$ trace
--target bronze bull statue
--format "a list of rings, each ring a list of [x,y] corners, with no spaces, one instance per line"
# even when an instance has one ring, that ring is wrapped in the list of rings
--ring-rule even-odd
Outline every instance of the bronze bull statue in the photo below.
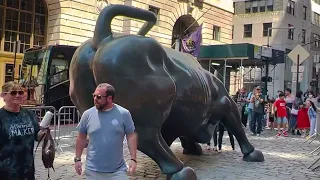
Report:
[[[70,67],[70,95],[74,103],[81,113],[93,106],[92,94],[98,84],[107,82],[115,87],[117,95],[115,99],[116,103],[128,109],[132,115],[138,136],[138,149],[154,160],[159,166],[163,174],[167,174],[168,179],[197,179],[193,169],[184,166],[182,162],[176,158],[169,147],[175,139],[180,138],[184,153],[201,155],[202,149],[198,143],[207,143],[211,139],[216,125],[219,121],[234,134],[244,155],[243,160],[248,161],[264,161],[264,156],[249,143],[241,124],[239,112],[235,102],[231,99],[221,81],[208,71],[202,68],[195,58],[190,55],[162,46],[155,39],[144,37],[156,22],[157,16],[152,12],[129,6],[119,5],[112,5],[103,9],[98,18],[95,29],[93,38],[83,43],[75,52]],[[116,16],[124,16],[147,21],[136,35],[114,34],[111,30],[111,21]]]

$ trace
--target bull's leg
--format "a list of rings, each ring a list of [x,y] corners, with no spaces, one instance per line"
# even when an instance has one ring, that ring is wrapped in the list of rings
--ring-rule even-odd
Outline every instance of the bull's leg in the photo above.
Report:
[[[170,180],[196,180],[197,178],[195,173],[194,170],[188,167],[183,167],[183,163],[175,157],[175,156],[167,144],[162,137],[161,133],[158,133],[154,136],[150,138],[149,134],[147,133],[149,130],[144,131],[141,129],[139,129],[140,134],[138,140],[138,149],[147,155],[155,161],[159,166],[163,174],[168,174],[167,179]]]
[[[197,143],[208,143],[212,139],[215,128],[215,126],[213,126],[208,123],[200,127],[192,137],[188,137],[186,136],[180,137],[181,143],[183,148],[183,153],[186,154],[197,155],[201,155],[203,154],[201,146]]]
[[[201,146],[191,138],[185,137],[180,137],[182,147],[184,148],[183,150],[183,154],[197,155],[201,155],[203,154]]]
[[[256,162],[260,162],[264,161],[264,157],[261,151],[255,150],[254,148],[248,140],[242,127],[242,126],[238,109],[235,103],[228,98],[229,97],[223,96],[220,102],[229,107],[230,107],[230,111],[225,111],[228,112],[224,116],[221,121],[221,123],[223,123],[226,128],[232,132],[236,138],[238,142],[242,152],[244,155],[243,160],[245,161]]]

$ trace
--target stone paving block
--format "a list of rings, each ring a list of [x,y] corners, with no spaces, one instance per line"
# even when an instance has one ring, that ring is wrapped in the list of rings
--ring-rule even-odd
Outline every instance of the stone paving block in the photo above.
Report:
[[[295,136],[275,138],[275,131],[265,130],[260,137],[247,135],[247,136],[256,149],[262,150],[265,156],[265,162],[259,163],[250,163],[242,161],[242,155],[238,144],[236,144],[236,151],[231,150],[229,138],[224,137],[223,142],[222,152],[220,153],[210,150],[206,150],[202,144],[204,153],[202,156],[187,156],[182,154],[182,148],[179,141],[175,141],[171,147],[174,154],[187,166],[194,168],[197,174],[199,180],[208,180],[212,179],[223,180],[283,180],[299,180],[320,179],[320,171],[313,172],[307,168],[316,158],[316,156],[308,154],[320,144],[317,140],[310,144],[302,142],[306,139]],[[73,160],[74,154],[74,149],[72,148],[63,148],[63,152],[57,153],[54,165],[56,172],[50,171],[51,180],[61,179],[66,180],[74,180],[85,179],[84,174],[80,176],[75,173]],[[165,180],[166,176],[161,174],[160,169],[155,162],[143,153],[138,152],[138,164],[137,171],[134,175],[129,177],[130,180],[144,180],[146,179]],[[35,158],[36,174],[36,178],[40,180],[47,179],[47,171],[43,166],[41,158],[41,151],[38,151]],[[124,156],[127,161],[131,158],[125,145]],[[84,168],[85,160],[83,161],[83,170]],[[82,159],[86,158],[83,155]]]

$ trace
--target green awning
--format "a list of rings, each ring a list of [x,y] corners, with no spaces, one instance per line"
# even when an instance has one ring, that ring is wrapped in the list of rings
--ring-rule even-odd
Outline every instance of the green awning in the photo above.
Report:
[[[254,59],[255,47],[260,47],[255,45],[247,43],[242,43],[244,44],[231,44],[217,45],[213,45],[201,46],[200,51],[200,55],[198,58],[220,59],[232,59],[241,58]]]
[[[204,45],[200,47],[200,55],[198,56],[198,60],[228,60],[229,63],[236,63],[241,60],[245,60],[242,62],[247,65],[264,64],[265,62],[261,59],[261,55],[259,58],[259,54],[260,46],[252,44],[247,43],[244,43],[240,44],[234,44],[212,45]],[[272,49],[272,58],[268,59],[270,60],[270,64],[273,64],[284,63],[285,56],[285,52],[280,50]]]

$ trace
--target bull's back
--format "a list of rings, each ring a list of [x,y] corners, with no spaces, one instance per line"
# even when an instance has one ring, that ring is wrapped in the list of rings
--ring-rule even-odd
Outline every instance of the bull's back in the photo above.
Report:
[[[202,68],[195,58],[190,55],[176,51],[172,49],[168,48],[164,48],[167,54],[170,59],[170,63],[166,64],[168,70],[170,74],[173,78],[175,82],[176,86],[176,98],[173,105],[172,112],[171,116],[175,116],[176,113],[178,117],[171,117],[176,119],[179,118],[181,122],[185,123],[187,122],[192,124],[188,125],[191,127],[195,127],[209,119],[210,115],[210,110],[212,107],[212,103],[216,98],[216,90],[215,92],[216,87],[212,80],[212,74]],[[186,120],[190,119],[190,121]]]
[[[164,48],[167,54],[170,59],[170,63],[166,64],[168,70],[170,74],[174,79],[177,87],[177,98],[186,101],[192,101],[193,103],[197,103],[210,104],[212,99],[211,93],[214,88],[213,86],[212,79],[210,76],[210,73],[203,69],[195,58],[188,54],[182,53],[172,49],[168,48]]]

